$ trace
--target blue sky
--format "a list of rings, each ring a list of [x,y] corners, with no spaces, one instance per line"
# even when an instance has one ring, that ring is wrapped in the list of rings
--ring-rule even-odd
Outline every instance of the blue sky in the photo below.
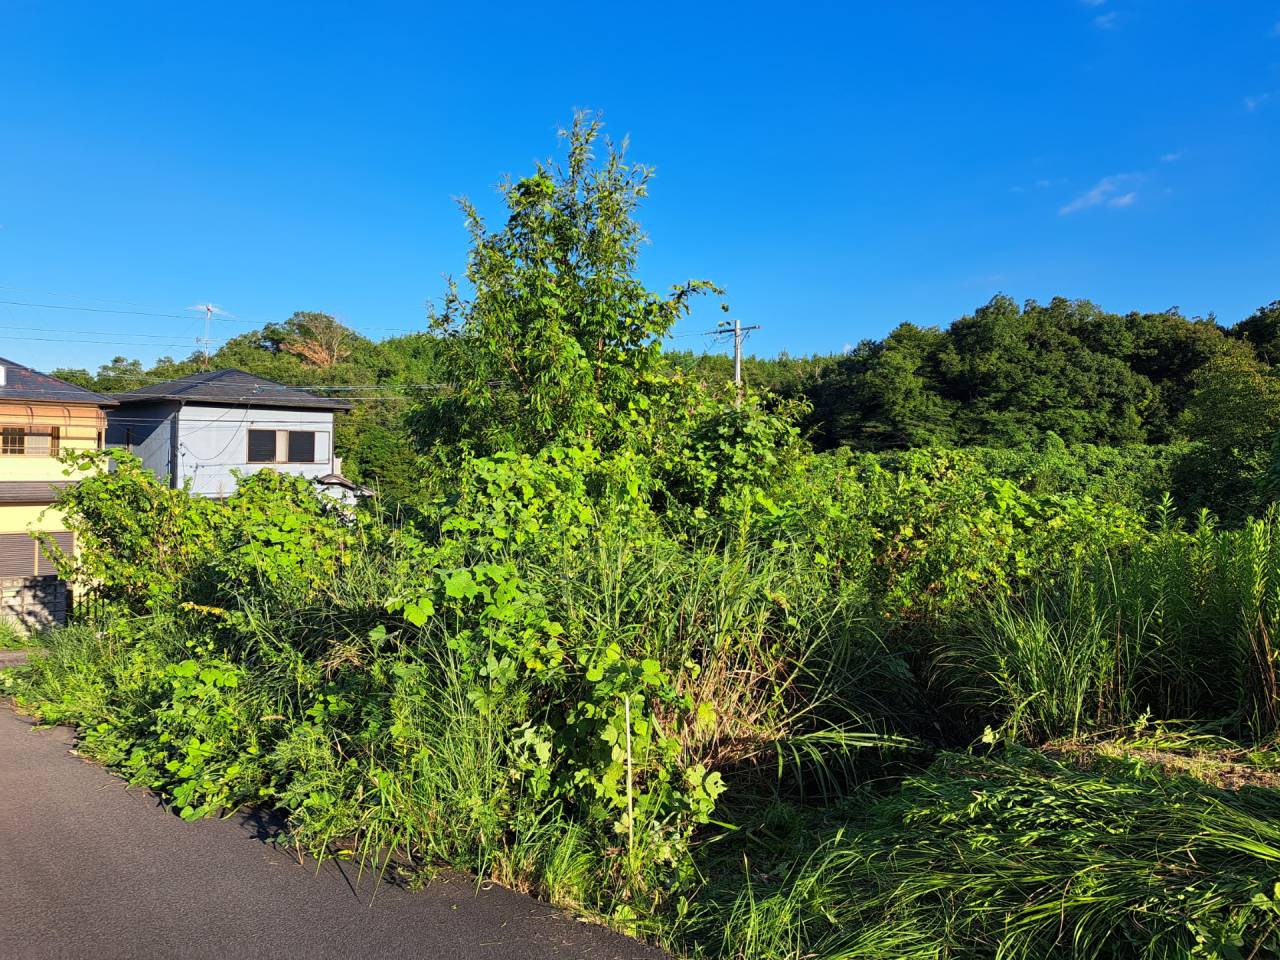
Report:
[[[763,326],[748,346],[757,353],[835,351],[905,321],[943,325],[1000,292],[1022,298],[1087,297],[1112,310],[1180,308],[1232,323],[1280,294],[1280,0],[1068,0],[811,4],[217,4],[0,3],[0,300],[85,307],[79,311],[0,303],[0,350],[39,367],[94,366],[114,355],[188,354],[203,324],[184,307],[211,300],[233,314],[213,327],[222,338],[299,309],[327,310],[372,336],[423,326],[424,305],[465,262],[466,236],[452,197],[465,194],[496,213],[493,184],[556,151],[555,131],[578,106],[602,110],[613,136],[631,135],[633,158],[658,170],[642,220],[652,239],[641,268],[652,287],[704,276],[725,285],[735,315]],[[682,335],[706,330],[719,316],[708,307],[681,325]],[[91,312],[96,309],[172,313],[184,319]],[[711,346],[688,335],[677,346]]]

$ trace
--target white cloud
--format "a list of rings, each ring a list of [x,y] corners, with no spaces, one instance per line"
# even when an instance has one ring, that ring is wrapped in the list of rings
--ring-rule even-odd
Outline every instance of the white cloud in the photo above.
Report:
[[[1179,150],[1177,151],[1169,152],[1162,155],[1160,159],[1162,163],[1172,163],[1180,160],[1183,155],[1184,151]]]
[[[1059,210],[1060,215],[1068,215],[1103,204],[1119,208],[1131,206],[1137,199],[1137,191],[1119,192],[1126,186],[1133,184],[1139,177],[1135,174],[1118,174],[1104,177],[1091,189],[1073,199]]]
[[[1117,26],[1118,14],[1114,11],[1096,16],[1093,21],[1094,25],[1100,29],[1108,30],[1113,29]]]
[[[1097,7],[1103,5],[1107,0],[1080,0],[1084,5],[1092,7]]]
[[[1244,103],[1247,111],[1253,112],[1261,106],[1271,100],[1275,95],[1275,91],[1263,93],[1259,95],[1246,97]]]

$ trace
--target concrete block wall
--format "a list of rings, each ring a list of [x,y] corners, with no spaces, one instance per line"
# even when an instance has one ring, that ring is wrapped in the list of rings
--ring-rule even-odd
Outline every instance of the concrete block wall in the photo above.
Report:
[[[66,624],[68,612],[68,591],[67,584],[55,576],[37,577],[12,577],[0,578],[0,620],[12,623],[25,631],[32,631],[48,626]]]

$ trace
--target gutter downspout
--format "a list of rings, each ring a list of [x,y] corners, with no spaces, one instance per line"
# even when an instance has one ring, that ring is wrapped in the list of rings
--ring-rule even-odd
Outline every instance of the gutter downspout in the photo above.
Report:
[[[179,399],[177,403],[177,408],[173,413],[170,419],[170,485],[172,489],[178,489],[180,485],[178,475],[180,467],[180,452],[179,448],[180,436],[179,421],[185,402]]]

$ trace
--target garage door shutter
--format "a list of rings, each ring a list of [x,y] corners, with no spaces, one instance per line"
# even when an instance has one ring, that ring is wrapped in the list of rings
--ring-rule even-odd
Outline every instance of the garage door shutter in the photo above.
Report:
[[[73,553],[74,543],[74,533],[63,531],[52,533],[52,538],[63,553],[68,554]],[[37,569],[37,575],[42,576],[53,575],[57,573],[55,566],[45,555],[42,549],[39,554]]]
[[[35,573],[36,543],[27,533],[0,534],[0,577],[30,577]]]

